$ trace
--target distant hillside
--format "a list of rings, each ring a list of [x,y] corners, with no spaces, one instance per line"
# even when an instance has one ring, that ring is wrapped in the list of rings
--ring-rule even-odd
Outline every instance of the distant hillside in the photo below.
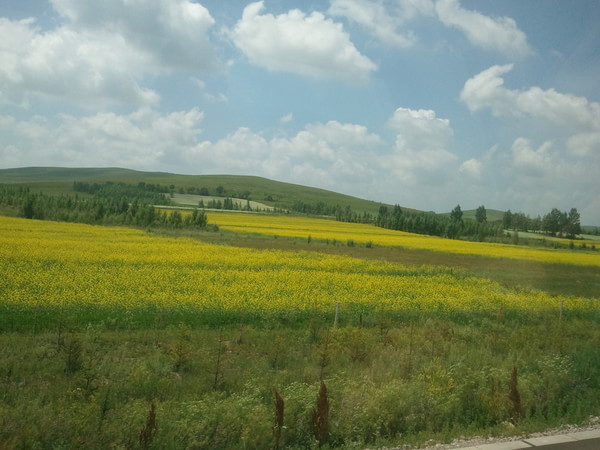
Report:
[[[488,223],[489,222],[502,221],[504,215],[504,211],[489,209],[486,208],[486,214]],[[475,220],[476,214],[476,210],[475,209],[471,210],[463,210],[463,219],[471,219]],[[450,215],[450,211],[446,213],[442,213],[441,215]]]
[[[193,188],[197,189],[206,188],[213,194],[220,185],[224,188],[223,196],[233,196],[240,193],[249,192],[250,199],[271,206],[290,208],[296,201],[312,204],[320,202],[330,205],[348,206],[356,212],[368,212],[376,215],[381,205],[388,205],[326,190],[272,180],[255,176],[221,175],[182,175],[163,172],[145,172],[119,168],[75,168],[53,167],[27,167],[29,168],[0,169],[0,183],[22,185],[51,194],[67,193],[72,192],[73,181],[96,182],[100,183],[108,181],[136,184],[141,182],[172,186],[175,186],[175,190]]]

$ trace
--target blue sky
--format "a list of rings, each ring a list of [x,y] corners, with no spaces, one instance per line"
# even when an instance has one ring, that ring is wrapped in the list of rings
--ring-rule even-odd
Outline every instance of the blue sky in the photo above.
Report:
[[[361,197],[425,210],[450,211],[457,203],[467,210],[478,206],[543,215],[554,207],[564,210],[577,207],[585,224],[600,224],[600,7],[599,1],[511,0],[492,2],[457,0],[341,0],[283,1],[105,0],[101,2],[74,0],[10,0],[0,3],[0,168],[31,166],[118,167],[192,174],[248,174],[323,188]]]

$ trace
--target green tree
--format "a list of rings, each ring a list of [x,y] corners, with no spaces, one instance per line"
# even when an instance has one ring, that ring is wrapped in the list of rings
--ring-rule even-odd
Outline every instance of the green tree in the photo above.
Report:
[[[512,215],[512,227],[513,229],[526,232],[530,229],[530,221],[529,217],[525,214],[521,212],[517,212]]]
[[[566,223],[567,218],[566,213],[562,212],[556,208],[553,208],[550,213],[545,215],[542,221],[542,229],[546,232],[553,236],[562,231]]]
[[[502,225],[504,229],[510,229],[512,226],[512,212],[509,210],[507,210],[504,214],[503,216]]]
[[[34,197],[30,195],[27,195],[22,207],[22,215],[23,217],[28,219],[32,219],[34,215]]]
[[[476,209],[475,218],[476,216],[476,221],[481,224],[482,223],[487,222],[487,215],[485,207],[482,205]]]
[[[463,213],[459,204],[451,211],[450,217],[452,222],[458,223],[462,222]]]
[[[580,216],[576,208],[571,208],[566,218],[566,223],[564,228],[564,232],[566,233],[568,237],[572,239],[576,235],[581,233]]]
[[[186,217],[185,221],[185,225],[192,226],[200,228],[204,228],[207,224],[207,217],[204,211],[199,209],[194,209],[192,214]]]

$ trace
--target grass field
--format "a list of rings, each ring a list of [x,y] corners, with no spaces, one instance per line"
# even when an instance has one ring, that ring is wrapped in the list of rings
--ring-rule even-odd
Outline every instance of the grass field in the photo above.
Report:
[[[181,194],[175,193],[170,197],[173,202],[182,206],[198,207],[201,200],[206,205],[211,201],[218,201],[223,202],[224,198],[222,197],[197,195],[191,194]],[[232,203],[242,211],[248,204],[252,210],[272,211],[273,207],[260,202],[252,201],[253,200],[248,201],[243,199],[236,198],[232,198]]]
[[[580,289],[579,296],[571,295],[576,284],[598,283],[598,264],[583,265],[574,257],[597,256],[591,252],[551,252],[555,262],[539,257],[485,256],[483,245],[474,255],[435,238],[439,250],[399,247],[398,239],[417,243],[417,237],[376,228],[321,220],[243,214],[247,229],[231,214],[209,214],[209,221],[220,225],[222,232],[152,231],[50,222],[0,217],[0,413],[0,448],[357,448],[422,444],[427,441],[443,442],[464,435],[509,435],[568,424],[583,424],[600,410],[600,305],[595,288]],[[521,276],[518,288],[482,275],[510,268]],[[532,291],[535,284],[560,273],[566,274],[563,286]],[[315,415],[326,418],[327,429],[316,432]],[[327,386],[324,408],[321,381]]]

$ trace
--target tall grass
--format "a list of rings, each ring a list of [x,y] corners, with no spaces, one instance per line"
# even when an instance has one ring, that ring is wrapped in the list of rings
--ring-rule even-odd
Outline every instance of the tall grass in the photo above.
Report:
[[[31,334],[0,333],[0,442],[7,448],[61,447],[74,448],[140,447],[153,448],[310,448],[320,444],[332,448],[415,444],[429,440],[444,441],[463,435],[508,435],[562,425],[584,423],[600,409],[600,337],[597,320],[563,318],[560,330],[557,319],[525,323],[507,317],[460,323],[423,314],[420,320],[405,324],[388,319],[385,325],[331,327],[331,322],[321,321],[311,328],[257,328],[250,326],[229,326],[216,330],[175,326],[160,330],[108,331],[97,325],[66,337],[63,345],[56,345],[59,331]],[[69,373],[65,370],[70,340],[79,342],[79,370]],[[186,344],[186,363],[174,364],[173,349]],[[214,384],[217,344],[220,348],[218,384]],[[327,342],[328,363],[322,367],[323,343]],[[277,365],[271,364],[274,350],[279,354]]]

